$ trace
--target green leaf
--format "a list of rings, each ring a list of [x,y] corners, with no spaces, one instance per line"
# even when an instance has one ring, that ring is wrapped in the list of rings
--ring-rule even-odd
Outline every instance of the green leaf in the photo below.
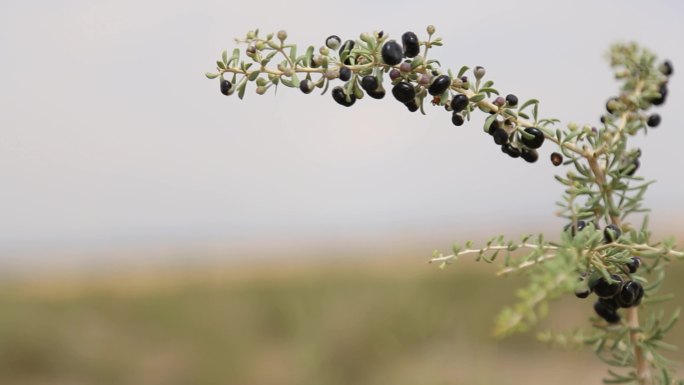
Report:
[[[218,77],[220,75],[217,73],[212,73],[206,72],[205,75],[208,79],[214,79]]]
[[[247,82],[243,81],[242,81],[238,89],[238,95],[239,99],[243,99],[245,93]]]
[[[255,70],[249,74],[248,79],[249,81],[253,81],[259,76],[260,72],[259,70]]]
[[[480,93],[475,95],[471,97],[470,98],[470,102],[475,103],[477,103],[485,99],[486,96],[483,94]]]
[[[222,61],[218,60],[217,59],[216,63],[218,67],[219,68],[225,70],[227,68],[225,64]]]
[[[523,103],[519,109],[519,111],[522,111],[527,107],[533,104],[538,104],[539,102],[539,101],[535,99],[531,99]]]
[[[469,67],[464,65],[464,66],[461,67],[458,73],[457,77],[462,77],[469,68]]]
[[[491,114],[493,115],[488,116],[486,120],[485,119],[484,130],[486,132],[488,132],[490,127],[493,123],[497,116],[496,114]]]
[[[225,65],[228,66],[228,54],[227,50],[223,50],[222,55],[222,60]]]
[[[479,90],[480,92],[489,93],[493,93],[497,95],[499,95],[498,89],[497,91],[496,89],[489,87],[484,87]]]

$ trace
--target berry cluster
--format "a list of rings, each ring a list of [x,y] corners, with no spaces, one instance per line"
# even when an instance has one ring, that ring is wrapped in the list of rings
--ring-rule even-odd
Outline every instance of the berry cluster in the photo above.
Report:
[[[631,97],[628,93],[624,93],[620,96],[610,98],[606,103],[606,110],[609,114],[601,116],[601,121],[604,125],[612,123],[615,117],[624,114],[629,115],[634,113],[639,110],[645,110],[653,106],[661,106],[666,102],[668,94],[668,82],[673,73],[673,66],[669,60],[665,60],[659,67],[659,74],[654,74],[654,76],[660,76],[665,75],[664,79],[657,82],[653,89],[644,90],[638,89],[637,98]],[[636,129],[643,127],[655,128],[659,126],[661,122],[661,116],[657,113],[647,114],[641,113],[637,115],[639,120],[639,125],[635,126]]]
[[[597,272],[582,275],[575,289],[575,295],[579,298],[587,298],[592,292],[599,298],[594,304],[595,313],[607,322],[612,324],[620,322],[621,318],[617,309],[639,306],[644,295],[644,288],[640,282],[631,279],[630,275],[636,273],[641,264],[641,259],[637,257],[630,257],[629,261],[622,266],[620,272],[604,276]],[[611,224],[604,228],[603,232],[604,242],[609,243],[615,242],[621,237],[621,231],[618,226]],[[578,233],[593,227],[592,223],[588,224],[580,220],[573,224],[566,226],[565,230],[570,232],[573,237]]]

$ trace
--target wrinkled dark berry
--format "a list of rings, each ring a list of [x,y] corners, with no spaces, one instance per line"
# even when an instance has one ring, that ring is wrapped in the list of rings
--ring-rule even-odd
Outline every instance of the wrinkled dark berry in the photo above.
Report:
[[[451,85],[451,78],[447,75],[440,75],[435,78],[430,85],[428,89],[429,94],[435,96],[440,95],[446,91]]]
[[[341,86],[337,86],[332,89],[331,94],[334,100],[339,104],[346,107],[350,107],[356,102],[356,98],[354,94],[347,95],[349,96],[349,101],[347,101],[347,96],[344,91],[344,90]]]
[[[464,124],[464,120],[463,116],[458,113],[454,112],[452,114],[452,123],[456,126],[460,126]]]
[[[661,66],[661,71],[664,75],[669,76],[671,76],[673,73],[673,67],[670,61],[668,60],[667,60],[663,62]]]
[[[336,35],[332,35],[327,38],[326,37],[325,43],[326,47],[331,48],[329,49],[337,50],[339,47],[341,43],[341,39],[337,36]]]
[[[502,128],[498,128],[493,132],[494,142],[498,145],[503,145],[509,142],[509,136],[507,132]]]
[[[302,92],[306,94],[308,94],[312,92],[314,88],[313,82],[309,79],[304,79],[300,81],[299,87]]]
[[[531,149],[536,149],[540,147],[543,143],[545,139],[543,132],[539,129],[535,127],[528,127],[524,129],[525,133],[532,135],[532,139],[528,139],[522,134],[520,141],[527,147]]]
[[[614,224],[610,224],[604,228],[604,238],[607,243],[610,243],[616,241],[621,235],[621,231],[619,227]]]
[[[518,104],[518,100],[517,96],[512,94],[508,94],[505,99],[509,106],[513,107],[517,105]]]
[[[220,92],[224,95],[228,96],[230,91],[232,87],[232,83],[230,81],[223,79],[220,82]]]
[[[415,112],[420,108],[414,98],[413,100],[410,101],[403,104],[408,108],[408,110],[411,112]]]
[[[410,101],[415,98],[415,91],[414,87],[410,84],[402,81],[393,86],[392,92],[393,96],[400,102],[405,103]]]
[[[385,43],[382,48],[381,53],[382,58],[384,63],[390,65],[396,65],[402,62],[403,54],[403,50],[401,46],[394,40],[390,40]]]
[[[365,75],[361,80],[361,86],[364,91],[369,92],[375,91],[378,87],[378,82],[376,77],[371,75]]]
[[[460,112],[461,111],[468,105],[469,101],[468,97],[466,95],[462,94],[458,94],[453,97],[453,98],[450,104],[452,111],[456,112]]]
[[[628,269],[629,273],[633,274],[637,271],[641,264],[641,258],[637,257],[631,257],[630,262],[626,264],[626,265]]]
[[[654,105],[659,106],[665,103],[666,99],[667,99],[668,91],[667,85],[668,84],[664,83],[660,86],[659,91],[660,95],[659,97],[652,100],[651,103]]]
[[[609,302],[598,300],[594,305],[594,309],[597,315],[603,319],[607,322],[612,324],[620,322],[621,318],[619,314],[617,313],[617,309],[612,306]]]
[[[622,285],[623,279],[618,275],[614,274],[610,276],[614,282],[609,282],[603,277],[598,278],[593,284],[594,285],[590,284],[590,287],[598,297],[603,298],[610,298],[614,296],[620,292]]]
[[[517,158],[521,156],[521,150],[513,146],[509,143],[509,144],[502,145],[501,149],[503,150],[501,151],[507,154],[511,157],[513,158]]]
[[[347,40],[341,46],[338,52],[341,58],[343,52],[348,51],[348,56],[345,58],[344,63],[346,65],[350,65],[351,63],[350,56],[351,58],[351,51],[355,45],[355,42],[352,40]]]
[[[644,293],[643,286],[639,282],[635,281],[627,281],[623,286],[620,292],[616,297],[617,302],[620,307],[626,308],[631,307],[639,303],[643,297]]]
[[[661,119],[660,115],[656,113],[649,116],[647,120],[647,125],[650,127],[656,127],[661,123]]]
[[[352,73],[351,69],[347,67],[343,66],[344,67],[340,67],[339,72],[339,78],[340,80],[345,82],[351,79]]]
[[[521,148],[521,158],[530,163],[535,163],[538,159],[538,153],[536,150],[532,149],[523,148],[522,150]]]
[[[412,58],[418,55],[420,51],[419,41],[417,35],[412,32],[407,32],[402,35],[402,39],[403,51],[405,57]]]
[[[553,152],[550,157],[551,161],[554,166],[558,166],[562,164],[563,160],[563,158],[561,154],[556,152]]]

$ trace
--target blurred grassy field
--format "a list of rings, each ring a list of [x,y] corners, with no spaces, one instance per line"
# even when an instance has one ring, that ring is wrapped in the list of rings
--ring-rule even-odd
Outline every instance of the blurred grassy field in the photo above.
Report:
[[[0,385],[157,384],[343,385],[488,384],[583,384],[600,383],[604,370],[589,351],[558,351],[536,342],[533,333],[498,341],[490,336],[492,321],[500,307],[514,298],[513,290],[521,283],[521,277],[495,278],[493,267],[465,263],[441,271],[421,260],[347,263],[339,259],[330,263],[282,262],[268,264],[103,273],[38,280],[18,280],[3,283],[0,295]],[[586,323],[593,302],[567,298],[557,303],[545,325],[552,324],[562,330]],[[680,284],[684,269],[678,267],[668,289],[677,292],[681,304],[684,291]],[[672,332],[670,341],[684,343],[684,324]],[[681,352],[670,355],[682,361]]]

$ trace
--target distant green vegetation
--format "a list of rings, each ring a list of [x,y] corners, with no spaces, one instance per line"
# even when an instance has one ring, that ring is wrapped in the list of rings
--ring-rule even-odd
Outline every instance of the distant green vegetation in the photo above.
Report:
[[[239,271],[220,279],[208,269],[206,275],[196,271],[179,280],[138,291],[123,275],[119,284],[85,284],[75,293],[60,295],[60,285],[33,293],[22,283],[3,288],[0,297],[0,385],[124,384],[165,385],[184,384],[309,385],[522,384],[547,384],[553,375],[553,384],[597,383],[604,373],[588,352],[559,352],[521,336],[498,342],[490,337],[491,323],[501,305],[511,301],[517,278],[496,279],[491,268],[441,271],[417,261],[415,266],[388,265],[384,268],[357,266],[341,269],[339,264],[292,270],[282,274],[269,272],[238,279]],[[569,298],[556,305],[560,308],[553,323],[571,328],[579,324],[592,312],[591,303]],[[684,325],[678,326],[672,338],[684,339]],[[679,287],[679,298],[684,299],[684,288]]]

